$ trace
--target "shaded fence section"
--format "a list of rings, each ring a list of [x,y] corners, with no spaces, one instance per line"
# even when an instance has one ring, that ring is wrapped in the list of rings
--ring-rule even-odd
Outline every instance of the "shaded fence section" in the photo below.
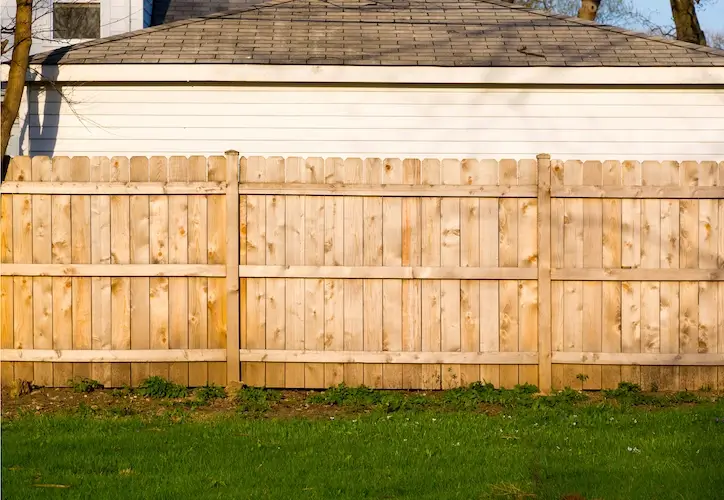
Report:
[[[15,158],[2,189],[1,278],[2,377],[31,379],[40,385],[65,385],[71,376],[90,376],[109,386],[136,384],[148,375],[160,375],[191,386],[240,380],[253,386],[318,388],[343,383],[385,388],[447,388],[482,380],[507,387],[526,382],[542,387],[611,387],[624,380],[666,389],[724,388],[724,162],[558,162],[542,154],[537,160],[471,160],[243,158],[230,151],[225,157]]]

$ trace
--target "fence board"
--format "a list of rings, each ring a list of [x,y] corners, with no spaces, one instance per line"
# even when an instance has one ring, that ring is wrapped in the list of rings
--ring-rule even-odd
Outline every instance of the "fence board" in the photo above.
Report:
[[[325,350],[325,295],[324,278],[304,279],[305,294],[304,341],[304,348],[312,350]],[[303,198],[304,206],[304,264],[318,266],[324,264],[325,254],[325,198],[308,196]],[[324,373],[325,369],[323,363],[305,363],[304,368],[304,388],[324,388]],[[319,158],[311,158],[306,160],[302,174],[302,180],[306,183],[321,183],[324,179],[324,161]]]
[[[343,350],[344,314],[344,295],[343,280],[337,279],[326,279],[324,283],[325,291],[325,350],[338,351]],[[341,266],[344,258],[344,216],[343,201],[337,197],[325,197],[325,238],[324,242],[325,260],[325,265]],[[343,161],[337,157],[325,160],[324,173],[325,182],[331,184],[343,181]],[[336,363],[329,363],[324,365],[325,373],[325,387],[335,386],[343,382],[344,368],[342,364]]]
[[[251,278],[246,280],[247,292],[246,322],[247,340],[247,347],[261,349],[266,348],[266,280],[262,278]],[[247,245],[246,252],[247,264],[265,265],[266,261],[266,201],[264,196],[254,195],[247,195],[246,200],[246,211]],[[263,363],[246,362],[244,366],[244,373],[243,380],[246,384],[254,386],[266,386],[266,380],[265,367]],[[257,157],[251,157],[247,163],[246,181],[261,180],[265,174],[265,159]]]
[[[344,230],[343,253],[343,262],[345,266],[359,266],[363,264],[363,227],[364,221],[363,198],[351,196],[343,198],[343,218]],[[363,350],[364,341],[363,334],[363,293],[364,283],[360,280],[344,280],[343,284],[344,310],[344,327],[343,350]],[[345,185],[360,184],[363,180],[363,163],[361,159],[355,158],[349,158],[344,161],[343,170],[343,181]],[[357,386],[362,384],[364,379],[363,366],[359,364],[349,363],[344,366],[343,380],[346,385]]]
[[[0,347],[4,349],[10,349],[14,347],[13,336],[14,331],[13,318],[14,302],[13,277],[3,276],[0,279]],[[13,261],[13,195],[0,195],[0,269]],[[10,362],[0,361],[0,383],[4,385],[14,379],[14,364]],[[7,177],[12,179],[15,160],[10,162]]]
[[[147,349],[151,348],[150,339],[150,278],[141,277],[132,279],[130,284],[131,336],[131,349]],[[130,226],[130,262],[138,264],[150,264],[150,211],[149,196],[141,195],[129,197],[130,218],[133,222]],[[130,169],[129,176],[132,181],[149,181],[149,160],[142,157],[135,157],[130,160]],[[131,386],[137,386],[144,379],[149,376],[149,363],[131,363]],[[152,158],[151,162],[155,163],[163,159]]]
[[[618,282],[602,282],[602,351],[607,352],[621,352],[622,346],[622,284]],[[604,266],[620,267],[622,260],[622,200],[612,199],[602,201],[602,215],[603,219],[602,228],[603,248],[602,258]],[[604,186],[620,186],[623,181],[621,163],[616,161],[605,161],[603,167],[602,182]],[[601,370],[601,385],[603,389],[615,388],[621,380],[621,370],[619,366],[604,366]]]
[[[227,306],[226,280],[222,278],[209,278],[207,295],[208,303],[208,347],[212,349],[226,348]],[[207,248],[209,264],[222,264],[226,262],[227,233],[226,212],[226,201],[224,196],[218,195],[210,195],[207,200],[208,214],[208,237]],[[223,156],[211,156],[208,160],[208,180],[213,181],[225,181],[227,173],[226,160]],[[227,369],[226,363],[212,362],[208,364],[208,383],[220,385],[226,385]],[[235,225],[238,229],[238,220]]]
[[[305,284],[303,279],[286,280],[286,332],[285,349],[299,350],[304,348],[305,332]],[[285,265],[298,265],[304,263],[305,204],[302,196],[287,196],[286,203],[285,226],[286,250]],[[305,368],[303,364],[290,364],[285,365],[285,386],[290,387],[304,387]],[[285,182],[301,182],[303,174],[304,163],[301,158],[289,158],[286,162]]]
[[[53,336],[52,343],[54,349],[72,349],[72,277],[56,277],[52,278]],[[72,232],[71,223],[71,200],[69,195],[52,195],[51,200],[51,217],[52,263],[71,263]],[[57,157],[52,159],[52,182],[72,180],[71,161],[69,157]],[[73,378],[73,365],[69,363],[53,365],[53,385],[61,387],[67,386],[69,380]]]
[[[421,285],[421,348],[423,352],[441,352],[441,283],[438,279],[432,281],[423,281]],[[421,265],[428,266],[441,266],[441,198],[427,197],[421,200],[420,210],[422,234],[421,251]],[[424,365],[422,369],[421,378],[421,387],[425,389],[440,389],[442,385],[442,365]],[[431,159],[422,161],[420,182],[424,184],[441,184],[441,161]]]
[[[383,280],[383,293],[382,314],[383,322],[382,341],[383,351],[397,352],[402,350],[402,280],[398,279]],[[382,202],[383,252],[383,265],[394,267],[402,265],[402,198],[384,198]],[[383,183],[400,184],[403,178],[402,161],[395,159],[385,159],[383,167]],[[382,386],[389,389],[402,387],[402,366],[382,365]]]
[[[176,277],[169,279],[169,349],[185,349],[189,347],[188,294],[188,278]],[[169,197],[169,251],[168,260],[170,264],[184,264],[188,262],[188,196],[183,195]],[[176,156],[169,159],[168,170],[168,181],[188,182],[188,158]],[[169,367],[169,379],[185,386],[189,385],[189,367],[187,363],[171,363]]]

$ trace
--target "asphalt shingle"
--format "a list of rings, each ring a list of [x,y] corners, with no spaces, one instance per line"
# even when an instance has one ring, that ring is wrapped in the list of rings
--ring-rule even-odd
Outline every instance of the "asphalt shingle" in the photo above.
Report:
[[[724,51],[639,34],[616,28],[517,7],[498,0],[226,0],[219,2],[205,0],[170,1],[164,19],[172,22],[147,29],[76,45],[35,56],[31,61],[36,64],[171,63],[217,63],[306,65],[468,66],[724,66]],[[227,6],[231,12],[213,13]]]

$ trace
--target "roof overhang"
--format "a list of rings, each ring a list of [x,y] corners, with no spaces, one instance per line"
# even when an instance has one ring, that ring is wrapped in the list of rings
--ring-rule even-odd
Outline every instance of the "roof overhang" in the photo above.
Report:
[[[686,85],[724,86],[724,67],[458,67],[424,67],[293,65],[210,64],[68,64],[64,65],[32,65],[27,78],[29,82],[162,82],[235,83],[392,84],[528,85]],[[7,80],[8,64],[2,64],[2,79]]]

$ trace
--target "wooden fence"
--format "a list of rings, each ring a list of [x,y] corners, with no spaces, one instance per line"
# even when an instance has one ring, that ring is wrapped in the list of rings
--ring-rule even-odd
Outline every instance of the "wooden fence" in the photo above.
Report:
[[[535,160],[448,160],[245,158],[231,151],[224,157],[15,158],[2,186],[0,236],[2,379],[32,379],[36,384],[62,386],[73,376],[91,376],[108,386],[133,385],[153,374],[192,386],[241,380],[253,386],[318,388],[342,383],[389,388],[447,388],[482,380],[507,387],[528,381],[546,390],[567,386],[589,388],[613,387],[624,380],[665,389],[724,388],[724,162],[557,162],[542,154]]]

